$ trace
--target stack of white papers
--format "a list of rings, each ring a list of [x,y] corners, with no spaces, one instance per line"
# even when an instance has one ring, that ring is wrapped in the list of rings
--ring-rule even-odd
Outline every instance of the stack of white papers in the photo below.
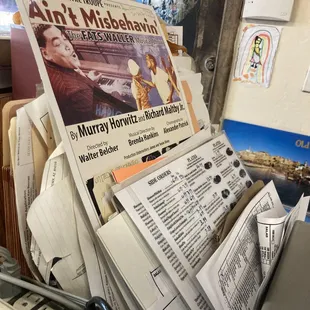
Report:
[[[207,296],[198,283],[196,276],[199,271],[216,249],[217,245],[215,238],[216,233],[221,227],[226,215],[241,196],[248,186],[252,184],[250,179],[227,139],[224,133],[205,143],[173,161],[166,160],[157,164],[160,168],[151,173],[143,172],[146,176],[117,192],[116,196],[154,252],[188,305],[192,309],[208,309],[208,300]]]
[[[251,310],[269,278],[278,255],[296,218],[303,218],[308,198],[302,198],[292,215],[286,215],[272,183],[266,186],[249,204],[222,245],[218,247],[217,238],[229,213],[253,182],[224,133],[211,137],[209,114],[202,95],[201,74],[192,71],[190,58],[180,56],[173,59],[154,10],[150,7],[131,1],[114,0],[90,1],[16,0],[41,74],[45,94],[18,110],[16,119],[12,120],[9,134],[16,193],[16,203],[23,254],[32,273],[37,279],[50,283],[51,274],[63,290],[82,297],[101,296],[116,310],[171,310],[240,309]],[[132,177],[115,186],[113,172],[132,167]]]
[[[27,108],[18,110],[16,122],[16,140],[10,139],[11,147],[17,149],[12,155],[15,161],[17,204],[20,223],[24,237],[23,248],[33,273],[48,282],[52,272],[61,287],[68,292],[86,298],[96,295],[103,297],[116,309],[195,309],[256,309],[265,291],[282,249],[285,245],[294,223],[298,219],[304,220],[310,197],[303,197],[288,216],[282,205],[273,183],[269,183],[255,197],[246,208],[228,236],[219,248],[216,238],[222,227],[226,216],[247,189],[252,185],[252,180],[223,132],[211,139],[209,129],[202,130],[187,141],[166,153],[160,161],[113,188],[116,198],[115,205],[126,210],[113,217],[97,231],[97,238],[83,206],[72,178],[68,160],[61,142],[51,154],[42,169],[40,195],[36,190],[36,177],[38,166],[28,150],[32,148],[32,127],[40,112],[26,114]],[[19,193],[28,193],[28,200],[23,200]],[[28,131],[28,136],[19,134]],[[43,143],[47,148],[47,142],[42,138]],[[40,135],[47,134],[41,130]]]

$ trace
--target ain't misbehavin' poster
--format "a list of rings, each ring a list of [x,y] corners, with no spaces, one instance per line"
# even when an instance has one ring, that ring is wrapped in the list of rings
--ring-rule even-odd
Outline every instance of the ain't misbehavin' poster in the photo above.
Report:
[[[290,207],[296,206],[301,194],[310,195],[310,137],[303,135],[249,124],[230,120],[225,120],[223,124],[223,130],[225,130],[230,141],[244,163],[253,181],[262,180],[266,183],[273,179],[283,204]]]
[[[76,185],[88,215],[95,230],[102,226],[101,217],[105,221],[116,211],[110,199],[112,195],[110,189],[114,181],[111,174],[112,170],[133,165],[159,157],[169,149],[193,135],[193,127],[178,73],[173,64],[173,59],[154,10],[149,6],[130,1],[106,0],[89,2],[85,1],[17,0],[22,17],[39,69],[43,84],[65,148]]]

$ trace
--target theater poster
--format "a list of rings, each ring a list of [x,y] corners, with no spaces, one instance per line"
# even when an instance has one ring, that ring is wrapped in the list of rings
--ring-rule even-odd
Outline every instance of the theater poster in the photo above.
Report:
[[[288,207],[292,207],[296,205],[303,192],[306,196],[310,195],[310,137],[308,136],[245,123],[225,119],[223,127],[231,143],[243,161],[253,181],[262,180],[266,183],[273,180],[283,204]]]
[[[193,134],[193,129],[184,97],[168,46],[163,38],[159,22],[152,8],[135,2],[109,1],[90,1],[18,0],[17,2],[34,52],[46,93],[60,132],[76,184],[89,217],[95,230],[102,225],[101,219],[107,220],[114,210],[110,202],[111,195],[109,190],[113,181],[110,173],[112,169],[155,159]]]

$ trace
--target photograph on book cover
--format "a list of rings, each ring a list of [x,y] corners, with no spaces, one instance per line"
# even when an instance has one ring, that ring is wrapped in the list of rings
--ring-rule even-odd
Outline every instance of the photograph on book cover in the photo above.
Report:
[[[230,120],[225,120],[223,124],[223,129],[226,133],[233,146],[243,161],[253,181],[262,180],[266,183],[273,179],[282,202],[285,206],[292,207],[296,205],[302,194],[310,195],[310,169],[309,165],[310,159],[310,137],[303,135],[249,124]]]
[[[193,134],[193,127],[182,87],[166,41],[163,37],[161,28],[153,9],[135,2],[113,1],[100,1],[95,5],[66,1],[36,1],[18,0],[17,2],[36,58],[46,94],[62,138],[76,184],[88,214],[95,228],[100,228],[100,217],[106,220],[115,210],[110,201],[111,197],[109,189],[113,183],[112,170],[150,160],[158,157]]]

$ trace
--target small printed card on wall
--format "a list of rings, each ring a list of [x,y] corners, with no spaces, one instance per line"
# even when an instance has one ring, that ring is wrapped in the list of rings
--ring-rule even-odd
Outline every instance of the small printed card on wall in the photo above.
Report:
[[[307,72],[307,74],[302,90],[304,92],[309,92],[310,94],[310,67]]]
[[[233,74],[233,81],[238,81],[248,83],[257,84],[264,87],[269,87],[274,64],[274,62],[281,34],[282,28],[273,26],[257,25],[247,25],[243,30],[243,32],[239,46],[238,53]]]
[[[166,26],[167,31],[168,35],[169,41],[178,45],[183,45],[183,26]]]
[[[310,169],[309,165],[310,159],[310,136],[303,135],[260,126],[229,120],[224,120],[223,127],[233,147],[246,167],[249,174],[254,182],[258,180],[263,180],[266,184],[271,180],[273,180],[283,204],[289,207],[295,206],[302,194],[310,195]],[[310,207],[307,211],[310,212]]]

